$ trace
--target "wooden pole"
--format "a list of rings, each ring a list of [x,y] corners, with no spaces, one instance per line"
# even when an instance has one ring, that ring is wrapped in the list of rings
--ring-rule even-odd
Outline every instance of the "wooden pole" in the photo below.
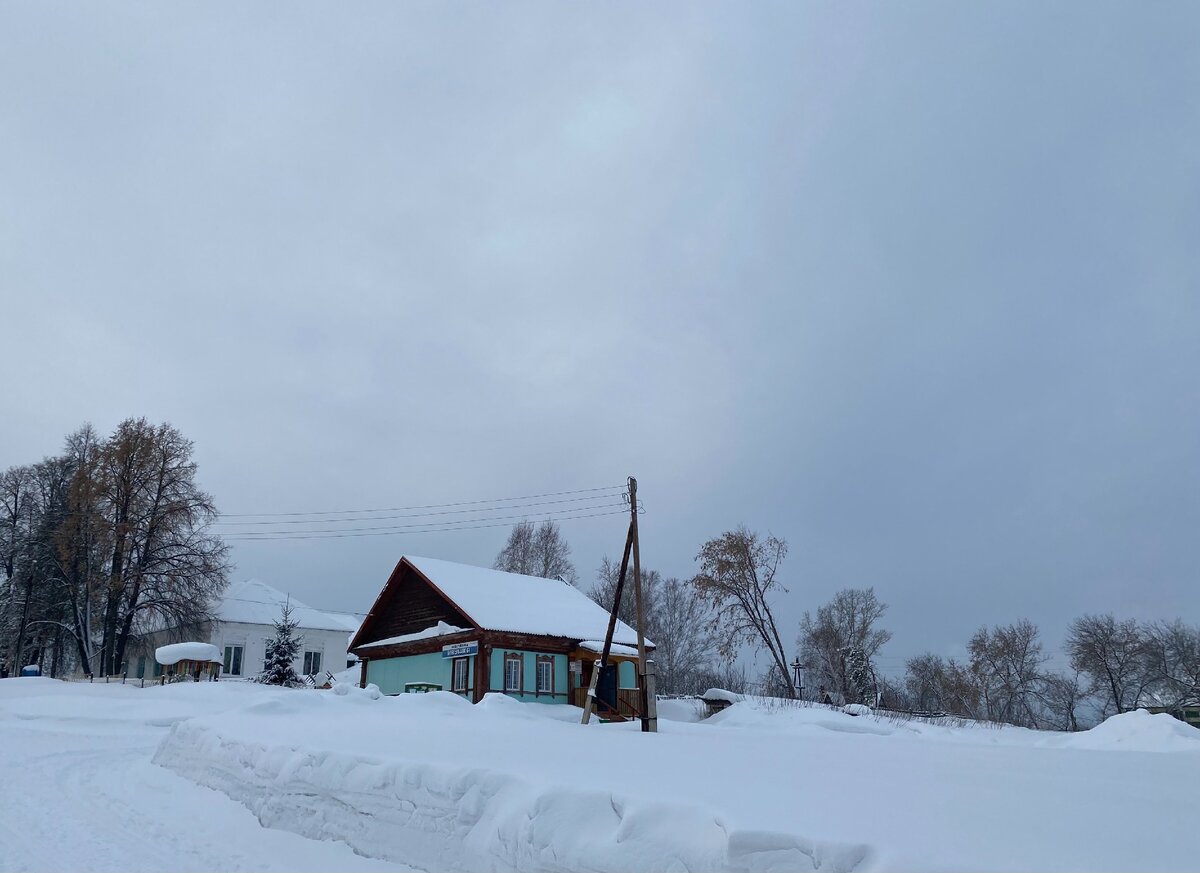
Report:
[[[640,569],[640,550],[638,530],[637,480],[630,476],[629,482],[631,513],[631,523],[630,528],[632,540],[633,570],[637,616],[637,635],[639,672],[639,686],[641,698],[641,723],[643,732],[657,732],[656,700],[654,668],[647,661],[644,632],[645,618]]]
[[[595,661],[584,704],[584,713],[581,724],[588,725],[594,702],[595,691],[600,673],[607,665],[618,615],[632,547],[635,533],[631,525],[626,540],[611,612],[600,659]]]

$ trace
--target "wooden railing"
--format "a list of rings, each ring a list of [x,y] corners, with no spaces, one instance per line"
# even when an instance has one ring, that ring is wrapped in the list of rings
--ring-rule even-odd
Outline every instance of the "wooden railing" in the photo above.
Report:
[[[627,719],[639,718],[641,714],[640,709],[640,691],[636,689],[617,689],[617,709],[614,714],[611,709],[597,698],[596,711],[601,718],[614,715]],[[573,690],[572,700],[576,706],[583,707],[586,700],[586,688],[578,688]]]

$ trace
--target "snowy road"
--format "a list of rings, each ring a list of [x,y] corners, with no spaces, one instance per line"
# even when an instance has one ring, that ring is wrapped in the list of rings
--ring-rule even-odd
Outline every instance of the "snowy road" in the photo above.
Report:
[[[265,829],[247,809],[222,794],[197,785],[151,763],[151,758],[169,727],[136,721],[84,719],[46,707],[46,713],[14,711],[13,701],[0,699],[0,857],[0,870],[10,873],[29,871],[323,871],[405,871],[414,869],[360,857],[342,843],[313,841],[289,832]]]

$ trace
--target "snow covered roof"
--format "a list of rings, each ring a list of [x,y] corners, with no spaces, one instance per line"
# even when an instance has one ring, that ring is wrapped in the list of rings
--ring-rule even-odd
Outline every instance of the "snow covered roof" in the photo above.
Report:
[[[155,658],[158,663],[165,666],[169,666],[184,660],[222,663],[221,655],[217,646],[207,643],[199,642],[181,642],[158,647],[155,651]]]
[[[256,578],[232,583],[225,592],[218,609],[219,621],[269,625],[280,619],[283,603],[290,602],[293,617],[302,629],[343,631],[350,633],[357,630],[357,620],[343,614],[331,614],[313,608]]]
[[[613,643],[610,648],[610,655],[638,656],[638,651],[636,646],[624,645]],[[604,640],[585,640],[580,642],[580,648],[588,651],[603,654]]]
[[[325,614],[344,625],[344,629],[352,634],[356,633],[364,620],[363,616],[347,613],[329,611],[325,611]]]
[[[361,648],[389,646],[413,641],[464,632],[468,629],[455,626],[439,620],[435,625],[420,631],[388,638],[365,644]]]
[[[511,573],[441,560],[414,556],[404,556],[401,561],[406,561],[426,577],[467,616],[483,629],[588,640],[604,640],[610,613],[578,589],[563,581]],[[618,620],[614,633],[614,644],[637,645],[636,630]]]

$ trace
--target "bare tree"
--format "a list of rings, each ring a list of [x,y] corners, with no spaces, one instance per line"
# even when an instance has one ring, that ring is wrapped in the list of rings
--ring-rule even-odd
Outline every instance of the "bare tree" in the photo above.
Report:
[[[907,660],[904,683],[906,692],[912,707],[917,710],[928,712],[934,712],[946,709],[944,698],[947,681],[947,665],[945,659],[933,653],[926,653]]]
[[[151,425],[143,419],[124,421],[110,439],[101,442],[87,425],[68,437],[64,453],[23,470],[21,494],[8,486],[16,481],[7,473],[0,481],[0,551],[6,573],[0,600],[0,625],[7,662],[48,662],[52,674],[76,659],[85,671],[119,672],[130,635],[142,630],[163,630],[209,620],[213,603],[227,582],[227,547],[209,530],[217,515],[210,496],[197,488],[191,443],[170,425]],[[11,504],[20,508],[15,527],[7,511]]]
[[[32,468],[28,466],[14,466],[0,473],[0,574],[0,648],[3,654],[3,663],[14,671],[19,669],[18,638],[22,635],[21,624],[28,597],[28,587],[32,585],[31,570],[24,566],[31,562],[30,546],[33,526],[35,493]]]
[[[1042,683],[1041,698],[1044,704],[1049,721],[1045,726],[1051,729],[1066,731],[1080,731],[1079,709],[1088,698],[1092,696],[1092,684],[1085,675],[1077,671],[1071,674],[1050,674],[1045,676]]]
[[[1082,616],[1070,624],[1066,640],[1066,649],[1070,657],[1072,668],[1090,679],[1104,703],[1103,713],[1121,713],[1134,709],[1149,679],[1147,668],[1147,639],[1136,620],[1117,621],[1112,614]]]
[[[64,588],[69,608],[72,637],[77,648],[79,666],[83,673],[91,674],[98,665],[97,641],[94,624],[100,590],[105,586],[104,556],[109,552],[111,528],[106,524],[102,511],[99,465],[101,441],[90,424],[86,424],[67,437],[64,454],[73,472],[68,495],[68,513],[55,535],[57,569],[65,583]]]
[[[644,612],[648,623],[643,632],[657,643],[658,636],[653,628],[660,606],[662,579],[658,571],[642,567],[641,572]],[[611,612],[619,575],[619,564],[605,556],[597,571],[596,580],[587,592],[590,598]],[[633,590],[632,569],[630,565],[617,618],[631,626],[636,626],[636,604]]]
[[[771,594],[788,591],[777,578],[778,569],[787,552],[785,540],[770,535],[763,539],[743,526],[705,543],[697,556],[702,568],[692,581],[693,588],[711,610],[710,628],[719,640],[718,651],[726,660],[732,660],[743,646],[748,644],[766,650],[780,673],[789,696],[796,697],[795,687],[770,603]]]
[[[815,674],[816,682],[838,692],[846,699],[854,698],[847,656],[852,649],[860,649],[869,667],[879,649],[891,639],[891,633],[876,626],[887,610],[887,605],[878,599],[873,588],[840,590],[830,602],[819,608],[815,618],[806,611],[801,621],[799,645],[802,660],[810,674]]]
[[[694,675],[708,669],[714,656],[716,645],[710,624],[711,616],[707,603],[696,597],[695,591],[687,581],[674,578],[664,580],[658,571],[643,567],[641,572],[645,620],[644,633],[656,646],[653,657],[656,662],[659,692],[666,694],[679,693],[692,687]],[[612,609],[619,573],[619,565],[605,557],[598,570],[596,580],[588,591],[589,596],[606,610]],[[622,600],[618,610],[618,618],[631,626],[636,626],[636,606],[631,579],[627,578]]]
[[[740,667],[731,662],[727,661],[717,664],[713,664],[699,671],[689,679],[686,690],[699,694],[703,693],[709,689],[716,688],[739,694],[748,693],[751,689],[751,683],[744,667]]]
[[[574,585],[579,577],[570,557],[571,549],[556,523],[549,519],[536,526],[532,522],[522,521],[514,526],[505,545],[498,554],[494,563],[495,569],[516,573],[547,578],[561,578]]]
[[[1043,651],[1037,627],[1026,619],[1011,624],[990,629],[984,627],[977,631],[968,644],[971,661],[970,668],[979,685],[986,716],[990,720],[1037,728],[1041,722],[1038,711],[1038,695],[1044,678],[1042,668],[1047,658]]]
[[[709,668],[714,659],[716,642],[710,621],[708,604],[695,596],[695,592],[691,585],[677,578],[668,578],[659,586],[647,633],[656,645],[654,656],[662,693],[680,693],[692,684],[694,677]]]
[[[1145,627],[1145,660],[1147,683],[1157,705],[1172,707],[1200,703],[1200,627],[1190,626],[1178,619],[1171,622],[1156,622]]]

